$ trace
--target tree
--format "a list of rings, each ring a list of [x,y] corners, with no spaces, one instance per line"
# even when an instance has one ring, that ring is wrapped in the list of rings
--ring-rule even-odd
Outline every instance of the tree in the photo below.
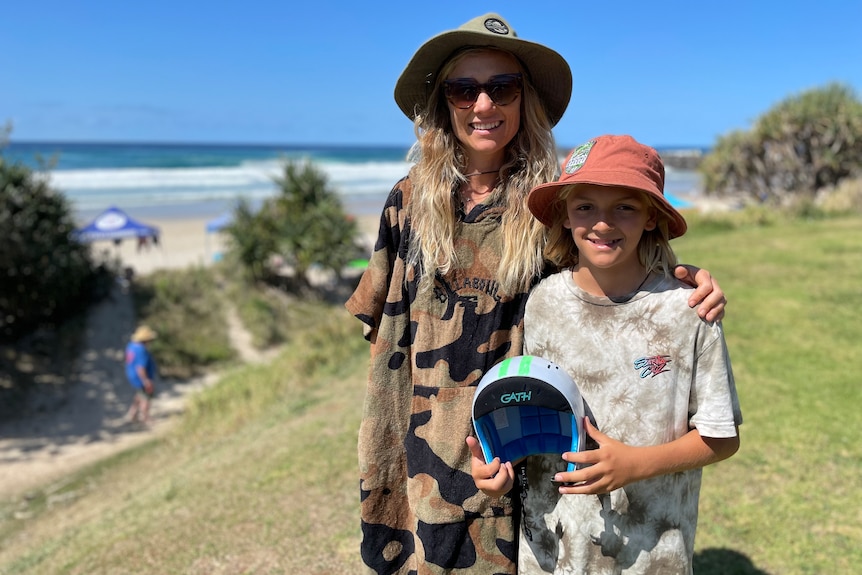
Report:
[[[345,214],[339,195],[329,186],[325,175],[310,162],[297,163],[289,161],[284,164],[283,176],[274,179],[280,193],[266,201],[257,213],[253,214],[247,204],[241,203],[235,212],[234,223],[228,229],[234,249],[238,252],[239,259],[255,279],[263,279],[272,256],[280,256],[293,267],[295,278],[307,286],[309,282],[309,272],[315,266],[332,271],[339,277],[347,263],[356,257],[360,250],[356,243],[357,227],[355,222]]]
[[[759,203],[786,204],[797,199],[811,199],[819,190],[836,185],[844,179],[862,175],[862,104],[850,88],[839,84],[831,84],[824,88],[811,90],[785,100],[759,118],[750,132],[736,131],[720,138],[700,166],[707,194],[744,196]]]
[[[0,155],[0,339],[13,340],[42,324],[58,322],[78,309],[81,302],[89,299],[108,272],[94,267],[88,247],[73,239],[70,233],[76,228],[65,196],[51,189],[43,178],[36,175],[26,166],[16,163],[9,163]]]
[[[296,276],[307,280],[309,271],[314,264],[340,275],[341,271],[348,262],[356,257],[358,250],[355,241],[357,224],[345,214],[339,197],[328,185],[326,176],[309,162],[300,164],[289,162],[284,165],[284,176],[275,180],[281,193],[272,200],[272,212],[279,230],[279,246],[281,252],[295,268]]]
[[[232,222],[225,230],[229,239],[229,252],[239,261],[251,280],[265,280],[268,272],[267,261],[277,250],[277,240],[272,220],[264,214],[255,214],[247,200],[241,198],[234,211]]]

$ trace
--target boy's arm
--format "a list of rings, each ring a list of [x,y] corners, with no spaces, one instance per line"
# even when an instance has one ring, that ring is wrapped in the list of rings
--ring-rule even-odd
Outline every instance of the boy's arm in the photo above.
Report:
[[[678,439],[662,445],[640,447],[630,446],[615,440],[600,432],[585,417],[585,430],[599,445],[598,449],[579,452],[563,453],[563,460],[589,466],[572,472],[562,472],[553,477],[555,481],[565,483],[560,488],[560,493],[573,494],[603,494],[643,479],[704,467],[732,456],[739,448],[739,436],[728,438],[703,438],[697,430],[693,430]]]

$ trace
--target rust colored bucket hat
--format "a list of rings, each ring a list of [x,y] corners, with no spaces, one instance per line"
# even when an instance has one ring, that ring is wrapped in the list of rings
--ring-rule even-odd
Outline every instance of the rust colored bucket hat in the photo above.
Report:
[[[686,221],[664,196],[665,171],[663,162],[655,149],[640,143],[629,135],[604,135],[595,138],[573,149],[562,163],[562,172],[557,181],[537,186],[532,189],[528,197],[528,206],[532,214],[547,227],[553,225],[553,209],[562,188],[574,184],[586,184],[634,189],[651,195],[670,219],[668,226],[671,238],[682,236],[687,230]]]
[[[427,86],[435,83],[435,77],[442,65],[458,50],[468,47],[488,47],[500,49],[514,54],[524,66],[532,84],[544,102],[550,120],[553,126],[560,120],[568,105],[572,89],[572,74],[569,66],[561,55],[546,46],[519,38],[513,28],[499,14],[489,13],[470,20],[456,29],[441,33],[426,41],[414,54],[396,83],[394,96],[399,107],[406,116],[413,121],[417,112],[425,105],[427,97]]]

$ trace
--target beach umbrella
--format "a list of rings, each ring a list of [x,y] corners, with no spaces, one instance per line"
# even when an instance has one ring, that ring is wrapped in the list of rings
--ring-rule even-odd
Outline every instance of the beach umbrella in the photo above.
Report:
[[[82,242],[91,242],[103,240],[118,241],[129,238],[151,238],[157,243],[160,232],[159,228],[138,221],[130,217],[121,209],[111,206],[99,215],[88,225],[73,232],[73,237]]]

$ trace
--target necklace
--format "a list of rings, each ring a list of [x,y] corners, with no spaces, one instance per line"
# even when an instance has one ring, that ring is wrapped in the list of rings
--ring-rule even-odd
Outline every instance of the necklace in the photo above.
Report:
[[[479,192],[472,188],[472,184],[465,182],[458,193],[460,200],[465,212],[469,212],[475,205],[482,201],[494,191],[499,180],[499,169],[495,170],[481,171],[476,171],[465,175],[466,178],[477,176],[491,174],[497,174],[498,176],[494,181],[494,183],[483,192]]]
[[[495,187],[491,187],[483,192],[478,192],[471,189],[464,190],[460,192],[461,200],[465,210],[469,210],[471,206],[476,204],[492,193]],[[478,197],[478,200],[474,199]]]
[[[593,287],[582,286],[581,282],[577,279],[575,265],[570,270],[574,284],[591,296],[605,297],[616,303],[623,303],[628,301],[636,296],[652,276],[652,272],[647,272],[645,276],[638,286],[632,290],[626,293],[618,295],[612,295],[618,292],[615,290],[608,290],[602,287],[600,282],[594,280],[588,281]],[[581,296],[575,296],[585,301]]]
[[[652,272],[647,272],[645,277],[635,290],[634,289],[632,293],[636,293],[640,291],[640,290],[645,284],[652,274],[650,273]]]

